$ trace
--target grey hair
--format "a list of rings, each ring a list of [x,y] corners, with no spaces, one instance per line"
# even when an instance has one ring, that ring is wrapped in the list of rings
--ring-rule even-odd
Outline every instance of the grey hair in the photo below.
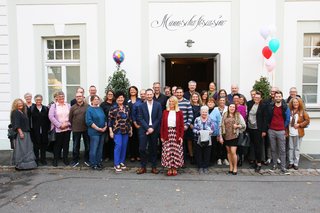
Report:
[[[196,81],[192,80],[191,79],[188,83],[189,86],[191,83],[197,84]]]
[[[32,94],[28,92],[24,94],[24,98],[25,98],[29,96],[33,97],[32,96]]]
[[[209,111],[209,107],[205,105],[203,106],[201,106],[200,111],[200,112],[205,111],[209,112],[207,111]]]
[[[34,100],[35,100],[40,97],[42,100],[43,98],[44,97],[40,94],[36,94],[38,95],[35,95]]]

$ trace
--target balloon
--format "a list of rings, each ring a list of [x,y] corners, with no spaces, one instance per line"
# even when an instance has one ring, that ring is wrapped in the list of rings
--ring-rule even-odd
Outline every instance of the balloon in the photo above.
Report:
[[[265,40],[269,37],[270,33],[270,29],[266,26],[263,26],[260,30],[260,34]]]
[[[266,46],[262,49],[262,53],[265,58],[268,59],[272,56],[272,52],[268,46]]]
[[[280,41],[278,39],[274,38],[269,41],[269,46],[270,50],[274,53],[279,49],[280,45]]]
[[[123,62],[124,58],[124,53],[120,50],[116,50],[115,52],[114,50],[113,57],[114,61],[119,65]]]
[[[268,71],[268,72],[272,72],[274,69],[276,65],[276,63],[274,57],[270,57],[272,58],[265,60],[265,64],[266,68]]]
[[[276,32],[276,27],[274,25],[270,25],[268,26],[269,30],[269,36],[274,37]]]

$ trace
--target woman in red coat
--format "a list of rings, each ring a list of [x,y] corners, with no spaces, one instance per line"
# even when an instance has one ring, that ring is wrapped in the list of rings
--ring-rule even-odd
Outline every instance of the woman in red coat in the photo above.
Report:
[[[183,152],[183,142],[184,126],[183,115],[178,106],[178,100],[175,96],[171,96],[167,103],[167,109],[163,113],[162,117],[161,130],[160,134],[163,147],[162,148],[162,157],[161,162],[164,167],[168,168],[167,176],[177,176],[177,168],[182,167],[184,163]]]

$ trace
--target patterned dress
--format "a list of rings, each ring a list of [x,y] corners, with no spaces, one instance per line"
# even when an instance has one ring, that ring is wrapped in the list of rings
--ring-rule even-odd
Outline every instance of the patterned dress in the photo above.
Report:
[[[178,168],[183,166],[184,165],[184,161],[183,146],[180,142],[177,137],[182,137],[183,139],[183,126],[184,128],[183,121],[183,116],[181,111],[176,113],[176,127],[169,127],[167,121],[169,112],[165,110],[163,114],[162,122],[161,127],[161,138],[167,138],[163,140],[165,140],[162,144],[162,155],[161,162],[162,166],[166,167],[167,168]],[[167,137],[163,136],[167,134]]]

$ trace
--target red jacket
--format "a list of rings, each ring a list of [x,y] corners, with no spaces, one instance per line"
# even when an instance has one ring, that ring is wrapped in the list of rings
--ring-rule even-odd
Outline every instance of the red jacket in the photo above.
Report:
[[[179,112],[176,112],[176,138],[177,140],[181,137],[182,139],[184,135],[184,125],[183,114],[181,111],[177,111]],[[163,112],[161,125],[160,134],[161,138],[165,140],[165,141],[168,140],[168,118],[169,112],[168,110],[164,110]]]

